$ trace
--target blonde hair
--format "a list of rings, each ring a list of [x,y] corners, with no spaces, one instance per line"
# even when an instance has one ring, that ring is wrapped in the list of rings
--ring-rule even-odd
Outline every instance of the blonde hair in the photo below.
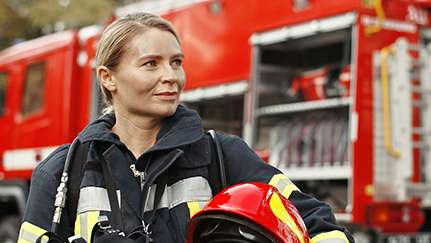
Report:
[[[131,13],[123,16],[111,23],[104,31],[99,41],[99,42],[95,58],[96,65],[96,69],[102,66],[104,66],[113,71],[117,68],[122,57],[128,48],[128,44],[132,41],[135,36],[150,28],[156,28],[168,31],[172,33],[180,44],[180,39],[173,25],[168,21],[155,14],[140,12],[135,13]],[[112,95],[102,84],[99,76],[99,86],[101,90],[102,100],[106,107],[103,111],[103,114],[112,113],[114,112],[113,100]]]

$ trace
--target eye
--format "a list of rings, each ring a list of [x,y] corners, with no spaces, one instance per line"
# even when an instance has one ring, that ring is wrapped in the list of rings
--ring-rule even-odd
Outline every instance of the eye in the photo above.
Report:
[[[156,61],[152,60],[154,61],[150,61],[143,64],[145,65],[143,66],[152,67],[156,66]]]
[[[175,66],[181,66],[183,61],[180,59],[176,59],[172,61],[172,65]]]

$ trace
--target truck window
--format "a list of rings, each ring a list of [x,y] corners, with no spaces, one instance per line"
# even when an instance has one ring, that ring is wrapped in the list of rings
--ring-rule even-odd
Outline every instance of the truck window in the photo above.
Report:
[[[22,115],[25,116],[33,112],[41,109],[43,104],[44,82],[45,67],[45,63],[42,62],[28,67],[27,72],[24,88],[22,104]]]
[[[225,97],[214,99],[205,100],[197,102],[184,103],[185,106],[198,112],[202,119],[202,123],[205,130],[212,129],[216,130],[218,132],[222,132],[236,135],[241,137],[242,133],[242,129],[243,111],[242,113],[244,100],[243,95],[238,95],[240,96]]]
[[[7,75],[4,71],[4,73],[0,73],[0,115],[1,117],[4,113],[5,109],[6,89],[7,79]]]

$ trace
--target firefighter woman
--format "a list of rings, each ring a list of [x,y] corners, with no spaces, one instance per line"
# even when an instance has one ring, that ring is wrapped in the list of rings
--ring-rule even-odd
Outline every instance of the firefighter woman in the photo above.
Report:
[[[127,236],[137,228],[144,228],[145,237],[136,238],[136,242],[145,242],[151,239],[154,243],[186,242],[186,229],[189,219],[203,208],[213,197],[208,173],[212,158],[210,139],[203,129],[201,120],[197,113],[178,104],[186,79],[182,64],[184,57],[177,32],[169,22],[156,15],[148,13],[133,13],[119,18],[106,28],[99,42],[96,57],[96,68],[104,100],[107,106],[104,116],[88,125],[78,136],[80,143],[88,145],[88,149],[78,155],[86,158],[79,184],[79,198],[75,214],[71,215],[69,207],[63,210],[57,234],[64,239],[77,234],[90,243],[95,229],[102,222],[113,225],[115,220],[114,206],[110,201],[109,187],[103,169],[105,163],[113,180],[121,218],[121,231]],[[348,232],[337,224],[329,206],[302,192],[284,175],[277,169],[267,164],[238,137],[224,134],[218,134],[224,157],[226,177],[229,186],[245,182],[258,182],[275,186],[298,210],[306,226],[312,242],[323,242],[342,243],[354,241]],[[69,145],[62,145],[35,168],[32,177],[31,188],[18,242],[35,242],[38,237],[51,229],[56,191],[59,184]],[[162,175],[166,175],[166,182],[158,183]],[[70,218],[76,218],[73,224],[68,222]],[[161,198],[156,202],[157,194]]]

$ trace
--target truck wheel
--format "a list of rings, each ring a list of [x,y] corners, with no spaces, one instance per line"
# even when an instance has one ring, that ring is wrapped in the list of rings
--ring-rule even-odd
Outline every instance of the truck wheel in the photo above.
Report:
[[[0,243],[13,243],[17,242],[19,230],[21,222],[21,219],[17,216],[6,216],[0,223]]]

